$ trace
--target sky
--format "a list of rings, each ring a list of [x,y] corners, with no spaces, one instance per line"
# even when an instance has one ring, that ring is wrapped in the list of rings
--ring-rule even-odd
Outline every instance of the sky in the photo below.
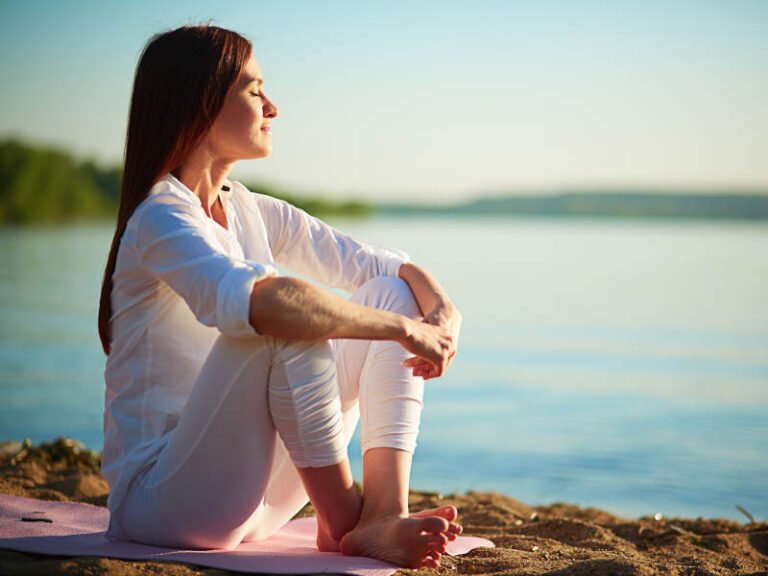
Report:
[[[14,136],[35,144],[53,145],[106,164],[121,162],[134,72],[140,51],[152,34],[186,24],[211,23],[238,31],[251,40],[265,78],[265,91],[281,111],[273,124],[273,153],[269,158],[238,163],[231,176],[249,182],[263,182],[295,193],[376,200],[448,202],[501,193],[546,193],[562,189],[627,188],[768,190],[768,2],[763,0],[509,1],[229,1],[207,2],[185,0],[81,1],[0,0],[0,138]]]

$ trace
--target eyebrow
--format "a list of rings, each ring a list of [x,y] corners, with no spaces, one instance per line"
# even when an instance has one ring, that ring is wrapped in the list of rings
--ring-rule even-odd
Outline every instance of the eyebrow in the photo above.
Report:
[[[257,77],[246,76],[246,85],[250,85],[252,83],[256,82],[259,84],[263,84],[263,78]]]

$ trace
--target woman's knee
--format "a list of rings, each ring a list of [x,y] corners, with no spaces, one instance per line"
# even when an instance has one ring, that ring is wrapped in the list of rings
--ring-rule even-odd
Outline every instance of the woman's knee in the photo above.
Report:
[[[408,284],[403,280],[397,277],[380,276],[371,279],[364,283],[352,296],[352,301],[371,307],[397,313],[405,316],[414,317],[421,314],[415,298]]]

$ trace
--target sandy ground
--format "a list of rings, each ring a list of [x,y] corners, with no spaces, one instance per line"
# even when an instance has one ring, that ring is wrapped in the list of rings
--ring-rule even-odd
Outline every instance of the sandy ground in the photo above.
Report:
[[[628,520],[594,508],[583,508],[563,503],[544,506],[530,506],[502,494],[471,492],[464,495],[412,492],[411,505],[413,511],[446,503],[456,504],[460,511],[460,520],[467,534],[487,537],[496,543],[496,549],[481,548],[460,557],[445,557],[441,569],[417,571],[422,576],[435,574],[576,575],[670,575],[703,576],[725,574],[768,575],[768,523],[752,521],[741,523],[729,520],[644,517],[636,520]],[[49,500],[78,501],[105,506],[109,487],[99,473],[100,454],[83,449],[78,441],[60,439],[54,442],[33,446],[16,442],[0,443],[0,492]],[[0,549],[0,574],[11,576],[61,574],[95,575],[100,574],[131,575],[168,574],[174,576],[201,574],[210,576],[236,573],[178,563],[140,562],[88,557],[67,558],[25,554]],[[403,569],[398,576],[417,572]],[[301,514],[312,514],[309,506]]]

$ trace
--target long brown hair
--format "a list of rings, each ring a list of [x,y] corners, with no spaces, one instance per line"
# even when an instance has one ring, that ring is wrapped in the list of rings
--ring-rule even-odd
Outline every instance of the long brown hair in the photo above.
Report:
[[[109,354],[111,337],[110,323],[112,311],[111,301],[112,283],[120,241],[129,219],[137,207],[148,195],[150,188],[166,173],[180,166],[205,136],[222,108],[226,95],[239,76],[251,56],[252,48],[250,41],[235,32],[209,25],[182,27],[152,36],[142,51],[135,76],[126,138],[124,168],[116,228],[103,278],[98,321],[99,334],[105,354]]]

